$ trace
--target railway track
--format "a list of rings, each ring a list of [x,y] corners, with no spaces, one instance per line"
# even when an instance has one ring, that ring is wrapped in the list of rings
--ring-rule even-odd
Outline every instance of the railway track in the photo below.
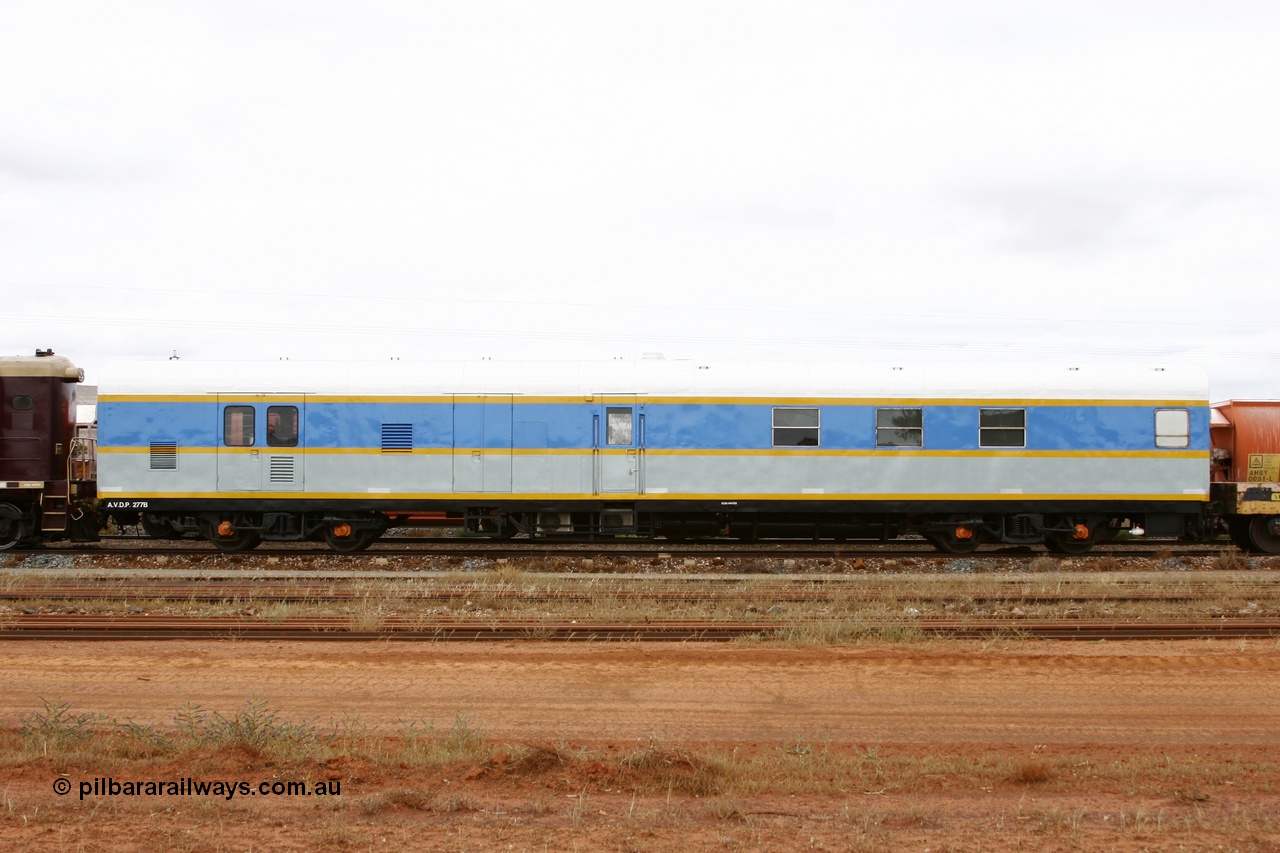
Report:
[[[121,538],[91,544],[47,545],[32,549],[14,549],[4,553],[27,557],[42,554],[135,557],[189,557],[255,560],[260,558],[313,557],[356,563],[391,557],[430,557],[490,559],[568,558],[572,559],[615,558],[642,559],[710,558],[747,560],[758,559],[876,558],[881,559],[919,558],[952,561],[970,559],[1009,558],[1031,561],[1039,557],[1079,560],[1154,557],[1170,558],[1214,556],[1233,549],[1229,542],[1188,546],[1164,542],[1098,546],[1086,554],[1061,556],[1028,546],[984,546],[968,555],[943,554],[925,543],[829,542],[709,543],[678,543],[629,541],[517,542],[482,539],[384,539],[360,553],[340,553],[309,543],[262,546],[251,551],[229,554],[197,540],[175,542],[133,538]]]
[[[492,641],[666,641],[699,642],[727,641],[750,636],[785,639],[803,626],[695,620],[666,620],[642,624],[554,622],[533,620],[437,621],[386,619],[371,628],[340,618],[289,619],[274,621],[250,620],[238,617],[196,618],[161,616],[94,616],[23,615],[0,622],[0,640],[133,641],[194,640],[252,641]],[[1177,622],[1111,622],[1060,620],[999,620],[941,620],[849,622],[841,626],[826,625],[827,632],[843,628],[849,637],[901,636],[905,631],[920,637],[979,639],[996,637],[1053,640],[1164,640],[1268,638],[1280,636],[1280,620],[1236,619]]]
[[[1056,591],[1026,589],[1025,580],[996,582],[1008,589],[956,590],[905,589],[899,584],[821,581],[769,582],[751,581],[735,588],[687,588],[685,583],[664,583],[663,589],[638,589],[623,583],[601,588],[597,577],[571,576],[581,582],[581,589],[545,588],[520,584],[460,584],[426,583],[377,589],[342,583],[212,581],[200,580],[52,583],[16,583],[0,589],[0,601],[155,601],[218,603],[248,601],[271,603],[331,603],[386,598],[400,601],[449,603],[482,597],[491,602],[590,602],[598,600],[692,603],[748,597],[795,604],[829,601],[834,597],[846,602],[873,602],[890,596],[921,602],[947,602],[961,599],[977,604],[1003,603],[1052,604],[1084,602],[1197,602],[1224,591],[1256,601],[1280,601],[1280,581],[1240,583],[1226,587],[1201,583],[1181,584],[1176,591],[1142,589],[1137,583],[1117,582],[1104,589],[1070,589],[1079,584],[1059,583]]]

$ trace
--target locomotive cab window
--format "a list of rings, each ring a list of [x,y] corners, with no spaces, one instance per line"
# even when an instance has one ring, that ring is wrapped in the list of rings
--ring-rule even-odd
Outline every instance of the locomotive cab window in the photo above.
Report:
[[[633,413],[631,407],[606,407],[606,444],[612,446],[630,446],[633,442]]]
[[[820,411],[816,408],[773,408],[773,438],[772,443],[774,447],[815,447],[820,445]]]
[[[1155,411],[1155,442],[1157,447],[1166,448],[1184,448],[1189,446],[1190,431],[1189,414],[1188,410],[1182,409],[1168,409]]]
[[[876,447],[923,447],[923,410],[919,408],[881,408],[876,410]]]
[[[267,445],[275,447],[296,447],[298,443],[298,409],[294,406],[270,406],[267,410]]]
[[[980,409],[980,447],[1008,447],[1021,448],[1026,446],[1025,409]]]
[[[228,406],[224,411],[224,421],[223,425],[224,445],[230,447],[250,447],[254,445],[255,413],[252,406]]]
[[[22,411],[30,410],[34,408],[34,399],[31,395],[22,394],[13,396],[11,403],[13,410]]]

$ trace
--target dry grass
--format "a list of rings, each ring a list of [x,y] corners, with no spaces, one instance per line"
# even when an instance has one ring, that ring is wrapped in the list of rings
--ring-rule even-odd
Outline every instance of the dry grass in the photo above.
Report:
[[[1011,773],[1010,778],[1015,783],[1026,785],[1041,784],[1049,781],[1052,777],[1052,769],[1048,761],[1040,758],[1029,758],[1016,764]]]
[[[372,795],[360,797],[356,800],[356,805],[363,813],[371,815],[398,809],[423,811],[431,809],[436,793],[418,788],[395,787]]]
[[[626,772],[625,780],[641,791],[665,791],[700,797],[717,793],[724,783],[725,769],[723,761],[708,755],[694,753],[682,747],[664,745],[652,742],[644,748],[621,759],[620,765]]]
[[[564,745],[543,744],[539,743],[526,746],[510,765],[509,772],[522,776],[538,776],[559,768],[566,766],[576,759],[575,754]]]
[[[1209,568],[1216,571],[1245,571],[1250,569],[1250,562],[1248,558],[1236,550],[1232,549],[1223,551],[1211,560]]]
[[[1125,793],[1192,792],[1229,784],[1237,794],[1275,793],[1280,780],[1280,762],[1245,762],[1222,752],[1206,752],[1187,762],[1161,756],[1137,756],[1114,761],[1070,754],[1022,757],[893,752],[871,745],[838,744],[798,734],[769,748],[751,749],[704,747],[653,742],[624,755],[557,743],[506,744],[490,741],[474,716],[458,713],[447,727],[412,720],[391,735],[353,719],[326,726],[286,719],[258,700],[226,715],[189,706],[176,713],[170,726],[142,726],[71,708],[68,703],[51,703],[25,717],[17,728],[0,735],[0,767],[16,767],[38,762],[57,768],[93,766],[102,773],[129,767],[132,771],[180,759],[193,771],[219,772],[223,754],[233,761],[287,762],[316,767],[316,775],[333,761],[359,761],[399,771],[451,767],[457,770],[430,774],[448,776],[467,766],[514,779],[586,780],[635,792],[730,798],[764,794],[826,795],[886,792],[927,792],[953,786],[968,789],[1032,785],[1049,790],[1112,790]],[[467,803],[430,802],[417,786],[394,786],[359,805],[371,813],[400,808],[465,811]]]
[[[391,844],[408,849],[424,845],[423,828],[477,827],[493,848],[538,849],[553,841],[581,849],[783,848],[778,835],[763,835],[770,827],[791,839],[819,837],[818,848],[853,850],[947,848],[948,839],[966,838],[978,850],[985,833],[1023,848],[1100,849],[1118,839],[1154,849],[1267,849],[1280,824],[1268,806],[1280,792],[1280,763],[1273,759],[1244,761],[1219,748],[1173,758],[1158,750],[1114,759],[1110,750],[964,754],[840,743],[800,734],[771,745],[731,747],[653,742],[629,752],[557,742],[504,744],[486,738],[474,717],[460,712],[449,726],[412,721],[392,735],[352,719],[328,727],[287,719],[255,699],[225,715],[184,707],[165,728],[164,747],[156,749],[153,730],[52,702],[31,713],[16,730],[0,733],[0,766],[33,766],[38,774],[58,767],[133,778],[170,773],[176,765],[199,779],[269,772],[318,779],[334,769],[361,783],[328,802],[281,814],[299,824],[309,849],[363,849]],[[254,834],[275,828],[252,801],[186,800],[176,806],[98,798],[58,809],[5,791],[0,800],[0,836],[29,838],[26,849],[45,849],[51,829],[68,849],[105,847],[94,833],[95,815],[130,825],[140,846],[177,850],[243,849],[245,836],[230,837],[223,828],[251,826]],[[990,815],[952,814],[947,804],[982,791],[1004,796]],[[646,834],[660,830],[685,842],[659,842]],[[1226,793],[1243,805],[1218,801]]]

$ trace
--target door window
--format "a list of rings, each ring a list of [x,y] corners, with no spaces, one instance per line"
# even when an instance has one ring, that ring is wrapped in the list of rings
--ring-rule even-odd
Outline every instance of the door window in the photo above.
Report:
[[[606,407],[606,444],[613,446],[630,446],[633,442],[633,413],[631,407]]]
[[[294,406],[270,406],[267,410],[267,442],[269,446],[278,447],[296,447],[298,443],[298,409]]]
[[[224,440],[224,445],[230,447],[249,447],[254,445],[255,413],[252,406],[227,406],[224,412],[224,422],[223,426]]]

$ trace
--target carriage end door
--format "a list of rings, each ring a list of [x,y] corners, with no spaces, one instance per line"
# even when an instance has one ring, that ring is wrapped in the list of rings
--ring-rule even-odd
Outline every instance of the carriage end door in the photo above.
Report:
[[[643,479],[643,407],[638,406],[634,396],[603,397],[603,405],[595,417],[596,455],[599,489],[603,493],[639,493]]]

